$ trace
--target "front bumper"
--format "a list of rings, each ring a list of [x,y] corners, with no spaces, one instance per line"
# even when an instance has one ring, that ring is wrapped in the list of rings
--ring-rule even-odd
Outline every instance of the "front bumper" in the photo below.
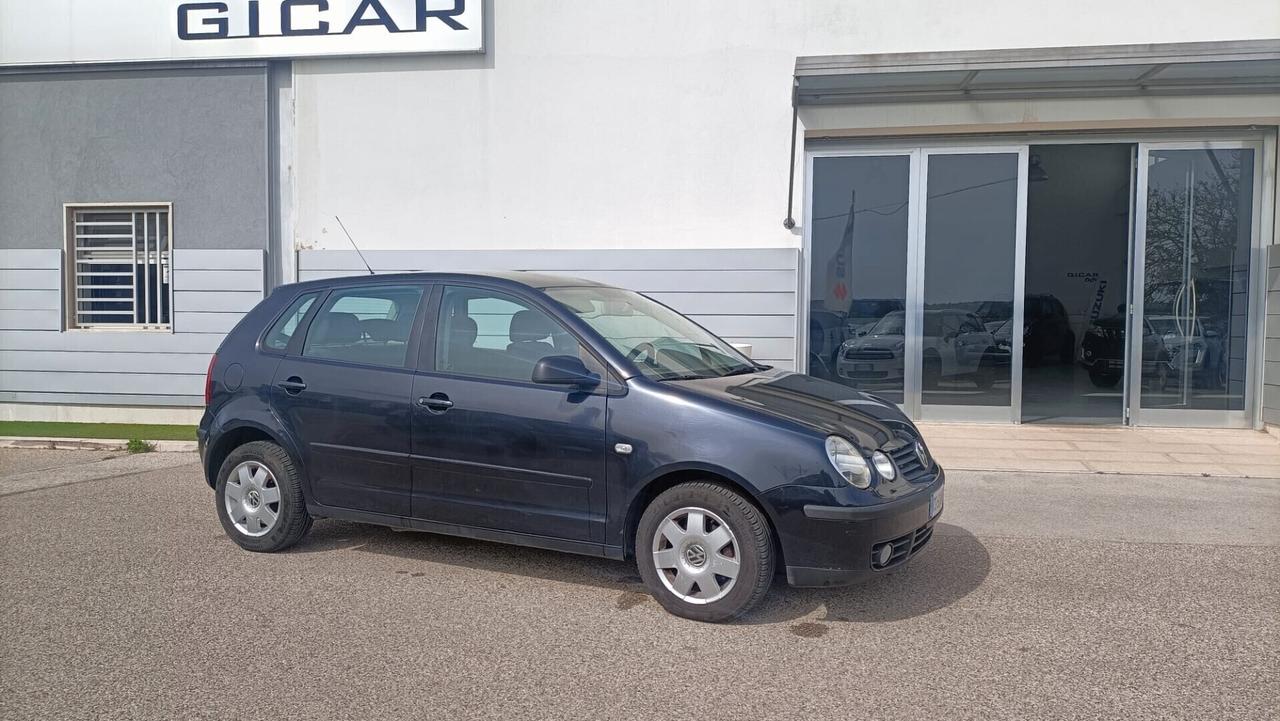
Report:
[[[942,513],[941,505],[930,516],[930,497],[945,486],[944,474],[939,467],[936,479],[923,489],[901,499],[869,506],[839,506],[807,503],[785,515],[789,518],[786,529],[781,529],[788,584],[800,587],[838,586],[858,583],[901,567],[928,547],[935,525]],[[883,543],[894,543],[893,559],[882,567],[873,562],[873,549]]]
[[[883,384],[888,385],[901,384],[904,373],[904,363],[901,358],[883,359],[860,359],[852,360],[845,358],[843,353],[837,356],[836,365],[837,375],[843,379],[865,385]]]

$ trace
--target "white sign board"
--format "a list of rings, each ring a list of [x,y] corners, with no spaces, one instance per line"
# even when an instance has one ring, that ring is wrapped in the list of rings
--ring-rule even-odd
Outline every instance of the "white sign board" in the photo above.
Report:
[[[260,58],[278,58],[462,52],[483,52],[483,0],[0,0],[0,66]]]

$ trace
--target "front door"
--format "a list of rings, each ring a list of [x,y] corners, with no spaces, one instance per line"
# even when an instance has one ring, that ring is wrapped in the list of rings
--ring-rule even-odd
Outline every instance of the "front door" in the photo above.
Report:
[[[929,420],[1011,421],[1019,417],[1023,318],[1022,265],[1024,249],[1027,151],[1025,146],[927,150],[923,156],[922,240],[918,254],[920,300],[913,323],[909,322],[907,350],[920,370],[920,417]]]
[[[372,285],[333,289],[311,321],[300,353],[284,357],[277,369],[272,390],[274,409],[299,444],[310,485],[310,498],[318,504],[387,515],[409,516],[410,499],[409,455],[411,424],[410,412],[416,339],[414,331],[427,286],[418,284]]]
[[[549,355],[577,355],[604,378],[604,366],[549,314],[524,298],[478,286],[444,286],[439,294],[435,346],[423,349],[420,371],[413,381],[413,516],[430,521],[579,541],[602,541],[605,503],[605,385],[589,392],[531,383],[535,362]]]
[[[1130,320],[1130,404],[1134,422],[1145,425],[1250,426],[1253,371],[1249,360],[1256,357],[1256,333],[1252,330],[1257,295],[1252,270],[1260,198],[1254,170],[1260,148],[1243,142],[1150,143],[1139,145],[1135,255],[1134,312]]]

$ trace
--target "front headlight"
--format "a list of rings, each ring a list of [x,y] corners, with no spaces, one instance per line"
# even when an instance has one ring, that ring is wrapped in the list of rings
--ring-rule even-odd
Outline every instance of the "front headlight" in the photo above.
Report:
[[[848,441],[841,437],[835,435],[827,437],[825,445],[827,454],[832,464],[841,476],[849,483],[856,488],[865,489],[869,487],[871,480],[871,473],[868,464],[856,447]]]

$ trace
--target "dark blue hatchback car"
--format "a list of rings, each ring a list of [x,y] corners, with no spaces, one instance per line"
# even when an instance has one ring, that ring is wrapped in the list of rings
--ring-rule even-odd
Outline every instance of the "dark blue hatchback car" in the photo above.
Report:
[[[637,561],[641,576],[659,603],[676,615],[717,622],[741,615],[765,594],[776,573],[799,586],[846,584],[899,567],[927,545],[942,507],[943,475],[911,422],[891,403],[831,382],[758,365],[689,319],[638,293],[575,279],[524,273],[486,275],[408,274],[343,278],[282,286],[244,317],[222,344],[209,366],[199,440],[206,479],[215,490],[217,513],[229,537],[250,551],[280,551],[300,541],[316,518],[337,518]]]

